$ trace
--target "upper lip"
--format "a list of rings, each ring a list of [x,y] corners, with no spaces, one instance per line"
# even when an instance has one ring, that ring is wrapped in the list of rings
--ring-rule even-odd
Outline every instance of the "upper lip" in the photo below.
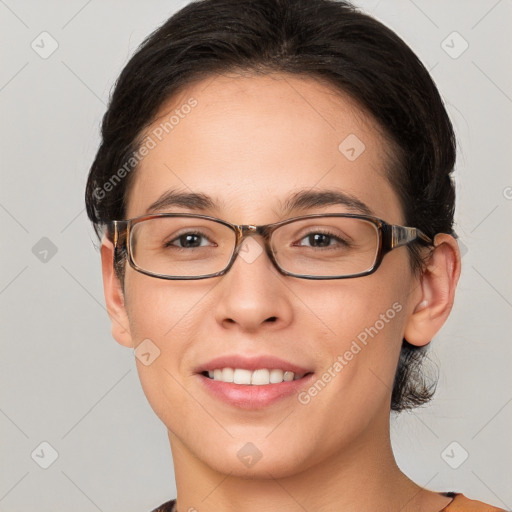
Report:
[[[198,366],[195,370],[196,373],[201,373],[207,371],[212,371],[216,369],[230,368],[237,369],[245,369],[253,371],[260,369],[280,369],[286,371],[290,371],[296,374],[305,374],[312,371],[292,363],[276,357],[268,355],[262,355],[250,357],[244,357],[234,354],[218,357]]]

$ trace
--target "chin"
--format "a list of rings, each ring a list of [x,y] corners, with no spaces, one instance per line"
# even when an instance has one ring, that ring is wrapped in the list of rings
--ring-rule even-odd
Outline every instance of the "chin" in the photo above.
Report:
[[[297,458],[292,454],[288,457],[277,449],[273,451],[271,455],[265,455],[265,453],[257,452],[252,448],[245,447],[245,454],[240,453],[236,453],[234,457],[226,453],[220,453],[218,457],[209,456],[203,462],[217,472],[235,477],[258,480],[267,480],[270,478],[283,478],[290,477],[298,473],[298,468],[303,466],[303,461],[297,461]],[[247,454],[254,450],[253,455],[247,455]]]

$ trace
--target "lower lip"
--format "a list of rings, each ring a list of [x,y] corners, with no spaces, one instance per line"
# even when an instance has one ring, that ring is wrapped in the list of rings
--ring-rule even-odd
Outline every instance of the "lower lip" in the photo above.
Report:
[[[217,398],[234,406],[245,409],[259,409],[270,405],[282,399],[298,393],[300,389],[308,385],[313,377],[313,373],[297,380],[265,385],[243,385],[213,380],[199,373],[198,375],[206,389]]]

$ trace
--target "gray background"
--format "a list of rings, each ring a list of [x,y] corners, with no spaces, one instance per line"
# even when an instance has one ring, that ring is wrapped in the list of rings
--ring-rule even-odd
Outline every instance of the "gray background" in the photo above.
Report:
[[[0,510],[6,512],[26,510],[123,511],[143,512],[176,495],[166,431],[147,404],[137,379],[133,352],[116,344],[110,336],[110,327],[104,305],[97,244],[84,212],[83,195],[87,172],[99,143],[99,125],[113,82],[141,40],[186,2],[99,0],[48,1],[0,0],[0,47],[1,170],[0,215],[2,230],[2,265],[0,273],[0,310],[2,330],[0,427],[1,431]],[[512,330],[511,215],[512,211],[511,134],[512,90],[511,37],[512,1],[489,0],[366,0],[357,3],[399,33],[433,73],[455,126],[460,144],[456,175],[458,198],[456,219],[463,250],[463,270],[454,310],[447,324],[432,344],[433,356],[442,369],[438,391],[433,405],[392,419],[393,444],[400,467],[418,483],[434,490],[455,490],[505,508],[512,508],[512,427]],[[54,40],[59,44],[53,54],[46,56]]]

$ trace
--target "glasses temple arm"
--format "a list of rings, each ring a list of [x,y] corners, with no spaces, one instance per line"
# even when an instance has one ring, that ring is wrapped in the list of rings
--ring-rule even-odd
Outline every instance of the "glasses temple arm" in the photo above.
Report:
[[[122,255],[126,250],[125,246],[126,236],[126,222],[115,220],[107,223],[107,232],[113,244],[114,250],[114,256],[113,254],[114,263],[118,261]]]
[[[425,234],[417,228],[393,225],[394,226],[390,226],[390,248],[394,248],[403,246],[408,244],[414,241],[419,240],[429,245],[433,243],[432,239]]]

